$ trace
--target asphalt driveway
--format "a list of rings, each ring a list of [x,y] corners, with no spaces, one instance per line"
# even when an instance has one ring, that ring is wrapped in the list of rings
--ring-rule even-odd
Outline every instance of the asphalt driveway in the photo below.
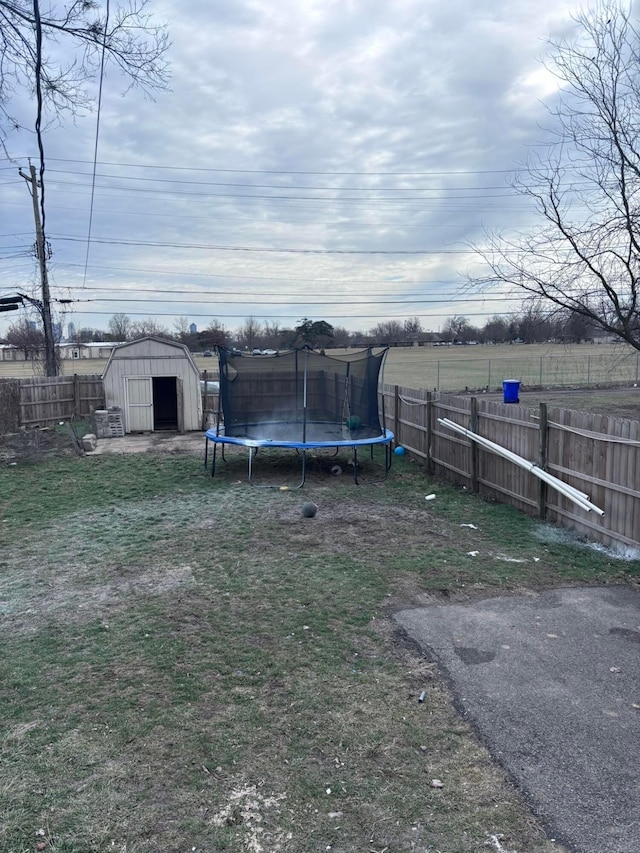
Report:
[[[438,664],[449,680],[460,712],[473,723],[495,758],[506,768],[554,839],[578,853],[633,853],[640,850],[640,591],[628,586],[567,588],[396,612],[394,619]]]

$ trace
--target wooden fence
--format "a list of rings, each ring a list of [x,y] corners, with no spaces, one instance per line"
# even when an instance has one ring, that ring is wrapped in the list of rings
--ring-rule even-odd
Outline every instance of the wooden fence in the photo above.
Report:
[[[96,409],[104,408],[105,401],[101,375],[80,375],[76,374],[72,376],[23,378],[18,380],[0,380],[0,398],[6,405],[2,426],[4,432],[8,432],[21,426],[33,427],[50,425],[74,417],[89,417]]]
[[[428,471],[528,513],[572,529],[606,545],[639,547],[640,543],[640,492],[637,485],[640,472],[640,421],[605,416],[542,405],[535,409],[473,397],[452,396],[385,385],[383,395],[387,425],[394,431],[397,443],[424,460]],[[592,501],[606,513],[602,517],[584,511],[527,471],[447,428],[438,421],[447,418],[544,468],[550,473],[589,495]]]
[[[45,426],[76,417],[87,418],[96,410],[105,408],[105,396],[101,374],[76,374],[61,377],[39,377],[16,379],[0,379],[0,435],[15,431],[22,426],[28,427]],[[218,394],[212,391],[212,374],[205,371],[202,376],[210,381],[202,387],[203,410],[217,412]]]

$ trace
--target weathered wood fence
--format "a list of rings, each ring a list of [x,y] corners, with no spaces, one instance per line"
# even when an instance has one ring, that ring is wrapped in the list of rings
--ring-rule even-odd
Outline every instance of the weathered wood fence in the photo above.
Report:
[[[4,416],[2,425],[5,432],[22,426],[45,426],[75,417],[88,417],[95,409],[104,408],[105,400],[101,376],[73,374],[69,376],[24,378],[17,380],[0,379],[0,398],[3,404]]]
[[[460,397],[385,385],[383,392],[387,426],[395,432],[397,442],[424,461],[429,471],[503,503],[508,503],[527,513],[572,529],[606,545],[639,547],[640,543],[640,421],[618,418],[542,405],[535,409],[473,397]],[[447,428],[438,421],[447,418],[540,466],[567,483],[590,495],[591,500],[606,513],[601,517],[584,511],[527,471]]]
[[[0,379],[0,435],[15,431],[21,427],[46,426],[76,417],[89,417],[94,411],[105,407],[105,396],[101,374],[75,374],[61,377],[39,377],[15,379]],[[217,374],[205,373],[202,388],[203,410],[217,412],[218,394],[212,390],[213,384],[212,375],[217,381]]]

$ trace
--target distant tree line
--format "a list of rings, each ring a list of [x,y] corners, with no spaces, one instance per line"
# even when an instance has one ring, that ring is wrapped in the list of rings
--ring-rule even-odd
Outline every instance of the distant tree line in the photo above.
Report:
[[[392,320],[379,323],[368,331],[350,331],[343,327],[304,318],[293,328],[282,327],[276,322],[261,322],[250,316],[233,333],[215,318],[202,331],[193,331],[187,317],[179,317],[171,331],[151,318],[135,321],[125,314],[114,314],[109,321],[107,331],[93,328],[79,328],[70,343],[111,342],[126,342],[150,335],[184,343],[193,352],[213,351],[217,345],[246,351],[271,349],[278,350],[307,345],[316,348],[338,347],[342,348],[387,345],[410,345],[414,343],[496,343],[515,342],[532,343],[548,341],[574,343],[592,339],[602,329],[577,312],[545,312],[539,308],[530,308],[514,316],[492,316],[481,326],[474,326],[465,316],[454,315],[447,320],[439,332],[425,332],[418,317],[401,322]],[[23,318],[9,327],[4,341],[21,349],[27,358],[37,358],[42,351],[44,342],[41,330]]]

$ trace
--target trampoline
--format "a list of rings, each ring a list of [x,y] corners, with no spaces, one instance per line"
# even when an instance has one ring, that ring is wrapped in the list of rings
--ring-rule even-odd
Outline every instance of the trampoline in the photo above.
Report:
[[[374,353],[370,348],[356,353],[328,355],[306,347],[268,356],[258,356],[239,354],[226,349],[219,349],[220,389],[216,426],[205,432],[205,469],[211,455],[211,477],[215,476],[217,447],[221,445],[223,458],[225,445],[248,448],[248,480],[253,485],[260,485],[254,481],[255,457],[262,448],[290,449],[298,453],[301,460],[301,477],[296,489],[305,484],[308,450],[333,449],[336,455],[342,449],[350,449],[354,480],[358,484],[359,450],[368,448],[372,458],[376,444],[384,447],[384,479],[388,476],[391,463],[390,445],[395,435],[384,426],[384,405],[381,425],[378,400],[378,383],[387,349]]]

